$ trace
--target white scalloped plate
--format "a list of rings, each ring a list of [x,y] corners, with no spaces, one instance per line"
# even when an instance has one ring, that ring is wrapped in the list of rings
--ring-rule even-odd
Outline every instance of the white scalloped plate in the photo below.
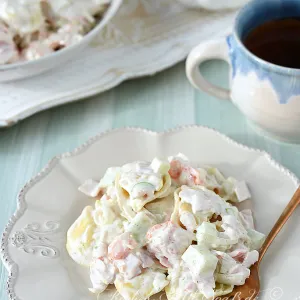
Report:
[[[267,153],[245,147],[212,129],[196,126],[190,126],[161,133],[131,128],[115,130],[100,134],[72,152],[56,157],[34,178],[23,188],[19,195],[17,211],[11,219],[3,234],[1,246],[2,259],[9,273],[7,291],[10,299],[27,300],[67,300],[76,299],[81,300],[96,299],[87,289],[90,285],[86,269],[72,262],[65,249],[66,231],[85,206],[92,202],[76,190],[86,178],[100,178],[107,167],[135,160],[149,160],[156,156],[166,156],[180,152],[185,153],[193,162],[214,165],[227,175],[246,180],[250,187],[253,198],[253,206],[258,230],[267,234],[300,183],[298,179],[289,171],[271,159]],[[260,299],[277,300],[297,299],[300,295],[300,289],[298,284],[300,261],[300,211],[298,210],[272,245],[261,266],[262,292]],[[97,299],[110,299],[114,293],[113,289]]]

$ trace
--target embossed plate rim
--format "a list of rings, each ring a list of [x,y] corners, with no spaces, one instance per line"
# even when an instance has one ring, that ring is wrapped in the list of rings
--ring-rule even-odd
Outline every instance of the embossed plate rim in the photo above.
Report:
[[[15,283],[18,276],[18,265],[11,259],[8,249],[8,241],[14,226],[19,219],[23,215],[27,208],[25,198],[26,193],[37,183],[48,175],[55,167],[61,159],[75,156],[84,152],[95,143],[107,136],[113,133],[127,131],[138,133],[142,133],[146,135],[161,136],[166,136],[175,133],[179,133],[186,130],[193,129],[198,129],[210,131],[226,142],[235,146],[244,151],[248,151],[255,152],[258,156],[263,157],[267,160],[269,164],[288,177],[292,181],[295,186],[295,188],[300,185],[300,181],[296,176],[296,175],[276,161],[265,151],[258,149],[252,148],[237,142],[227,136],[212,128],[206,126],[196,125],[186,125],[164,131],[158,132],[136,127],[126,127],[109,130],[100,133],[73,150],[54,157],[48,164],[21,189],[17,199],[17,209],[10,219],[4,230],[1,240],[1,245],[0,254],[2,261],[8,272],[8,277],[6,289],[10,300],[21,300],[15,293],[14,288]]]

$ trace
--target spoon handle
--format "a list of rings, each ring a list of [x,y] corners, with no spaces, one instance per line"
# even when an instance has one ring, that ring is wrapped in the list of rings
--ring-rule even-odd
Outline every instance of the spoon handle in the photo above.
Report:
[[[274,226],[267,237],[261,249],[260,250],[260,254],[259,258],[258,263],[260,263],[264,255],[271,244],[275,238],[287,221],[297,207],[300,203],[300,187],[298,187],[298,188],[290,201]]]
[[[279,218],[270,232],[260,250],[260,253],[258,263],[260,263],[263,257],[279,232],[290,217],[294,211],[300,203],[300,188],[299,186],[293,197]]]

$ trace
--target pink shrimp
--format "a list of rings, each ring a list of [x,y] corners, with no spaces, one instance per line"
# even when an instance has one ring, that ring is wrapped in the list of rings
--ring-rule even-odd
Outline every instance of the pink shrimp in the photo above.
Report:
[[[200,175],[199,171],[195,169],[190,167],[190,174],[195,185],[204,185],[204,181],[200,179]]]
[[[170,221],[164,223],[156,225],[149,229],[147,236],[148,241],[147,246],[148,251],[158,259],[163,266],[169,267],[179,258],[192,242],[192,234],[181,228]]]
[[[173,160],[170,162],[170,166],[169,175],[170,175],[172,179],[178,179],[180,177],[182,170],[182,163],[178,160]]]
[[[183,181],[181,180],[185,181],[180,183],[184,184],[188,184],[187,185],[191,184],[198,185],[203,185],[204,183],[202,179],[200,178],[200,174],[198,170],[186,165],[179,160],[175,159],[170,162],[170,167],[169,174],[173,180],[178,180]],[[180,179],[180,175],[184,175],[182,179]]]
[[[160,229],[160,228],[164,227],[164,223],[160,224],[157,224],[150,228],[147,233],[146,235],[147,239],[151,239],[153,235],[153,231],[154,233],[155,231]]]
[[[134,249],[137,245],[136,241],[127,233],[125,233],[115,238],[115,240],[109,245],[108,250],[108,256],[110,260],[115,260],[124,259],[128,256],[132,249]]]
[[[189,282],[187,286],[185,287],[185,291],[188,292],[194,291],[196,288],[195,283],[193,282]]]
[[[236,261],[242,263],[244,262],[247,252],[246,250],[236,250],[232,252],[229,255]]]
[[[160,258],[160,264],[164,267],[169,268],[173,265],[168,261],[170,260],[166,257],[164,256]]]

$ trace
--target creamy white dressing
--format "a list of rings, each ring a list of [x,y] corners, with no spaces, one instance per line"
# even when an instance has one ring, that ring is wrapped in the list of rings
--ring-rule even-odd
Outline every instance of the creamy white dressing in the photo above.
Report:
[[[213,251],[219,259],[219,269],[217,273],[215,275],[216,278],[219,283],[237,285],[241,285],[245,284],[246,279],[250,276],[250,272],[249,267],[247,267],[242,263],[237,263],[237,261],[229,255],[223,252],[219,251]],[[249,258],[255,263],[257,260],[253,259],[253,257]],[[254,254],[256,259],[258,259],[258,255]]]
[[[142,273],[141,262],[139,258],[135,255],[133,253],[129,253],[124,259],[116,260],[114,262],[115,265],[118,269],[121,275],[122,274],[123,275],[125,279],[131,279],[137,276]]]
[[[95,209],[92,213],[94,220],[95,223],[100,226],[114,223],[115,221],[119,219],[119,221],[124,221],[126,220],[121,217],[117,201],[106,194],[104,194],[101,199],[96,201],[95,204]]]
[[[197,223],[194,215],[191,213],[187,211],[185,211],[180,214],[180,221],[185,227],[188,231],[194,232],[197,226]]]
[[[159,271],[155,271],[148,268],[145,272],[131,279],[125,279],[122,275],[118,274],[116,278],[115,285],[118,291],[125,300],[142,299],[149,299],[153,295],[158,293],[164,289],[169,283],[166,279],[166,275]]]
[[[229,238],[230,239],[237,240],[244,239],[242,240],[246,240],[248,239],[248,235],[247,231],[243,226],[238,217],[231,215],[222,215],[222,223],[221,227],[223,228],[224,232],[219,233],[225,236]]]
[[[212,299],[214,296],[214,291],[215,285],[214,274],[218,261],[217,257],[206,247],[191,245],[186,251],[183,255],[182,258],[185,263],[187,267],[190,271],[192,276],[193,282],[196,283],[199,292],[203,294],[207,299]]]
[[[108,256],[109,258],[118,270],[121,275],[127,280],[131,279],[137,276],[142,273],[146,269],[151,267],[154,265],[154,261],[151,257],[149,252],[143,249],[143,244],[137,242],[133,235],[129,232],[124,232],[126,233],[120,235],[115,238],[108,248]]]
[[[226,209],[231,206],[225,202],[222,198],[213,192],[205,188],[201,188],[195,189],[183,186],[179,194],[182,202],[190,204],[192,208],[194,214],[201,212],[205,213],[207,212],[220,215],[226,214]]]
[[[147,234],[148,241],[147,245],[147,249],[159,260],[162,265],[169,267],[177,263],[181,256],[188,247],[192,242],[194,235],[171,222],[167,222],[162,224],[156,225],[149,230]]]
[[[92,284],[91,291],[97,293],[103,292],[109,284],[114,283],[121,296],[125,299],[131,300],[137,298],[145,299],[165,289],[169,300],[176,300],[186,296],[195,299],[212,299],[218,295],[223,295],[230,292],[234,285],[242,285],[250,274],[250,268],[258,259],[258,251],[264,239],[264,235],[254,230],[254,224],[251,210],[240,211],[226,200],[231,199],[239,200],[237,195],[233,197],[235,179],[231,178],[225,179],[217,169],[197,169],[191,166],[187,159],[182,157],[171,159],[171,169],[169,164],[156,158],[151,162],[136,162],[127,164],[120,168],[109,168],[100,181],[88,181],[80,188],[85,194],[96,198],[95,207],[86,207],[81,216],[72,226],[68,235],[68,251],[75,261],[90,266],[90,275]],[[180,160],[180,175],[175,181],[176,165]],[[212,182],[217,185],[222,196],[212,190]],[[170,275],[166,280],[165,271]],[[208,184],[210,176],[214,179]],[[184,182],[190,186],[179,185]],[[124,213],[130,208],[130,214]],[[173,180],[173,185],[171,185],[170,176]]]
[[[106,258],[103,258],[99,259],[95,259],[93,263],[90,268],[90,278],[92,283],[92,287],[91,291],[95,293],[100,293],[104,291],[107,287],[109,284],[113,284],[116,276],[116,270],[114,265]]]
[[[127,191],[132,199],[141,198],[145,200],[149,199],[153,199],[155,192],[160,190],[163,186],[163,175],[165,174],[155,172],[152,167],[150,163],[140,162],[129,164],[122,167],[120,180],[119,181],[121,187]]]
[[[108,244],[104,242],[100,241],[96,241],[96,243],[93,249],[92,255],[94,259],[97,259],[107,257],[108,251]]]
[[[120,168],[108,168],[106,172],[100,181],[100,182],[97,181],[92,179],[88,179],[84,181],[84,183],[77,189],[86,195],[92,197],[98,197],[101,191],[105,191],[106,195],[114,199],[116,196],[115,187],[115,183],[116,177],[119,173],[120,172]]]
[[[196,299],[200,297],[197,285],[193,280],[192,275],[186,264],[182,261],[181,263],[176,265],[168,270],[169,274],[167,278],[170,282],[169,286],[166,287],[167,298],[171,300],[184,299]]]
[[[114,240],[114,238],[118,236],[124,232],[124,224],[121,220],[117,219],[111,224],[102,225],[102,226],[97,228],[94,233],[93,238],[97,241],[104,242],[109,244],[110,243]]]

